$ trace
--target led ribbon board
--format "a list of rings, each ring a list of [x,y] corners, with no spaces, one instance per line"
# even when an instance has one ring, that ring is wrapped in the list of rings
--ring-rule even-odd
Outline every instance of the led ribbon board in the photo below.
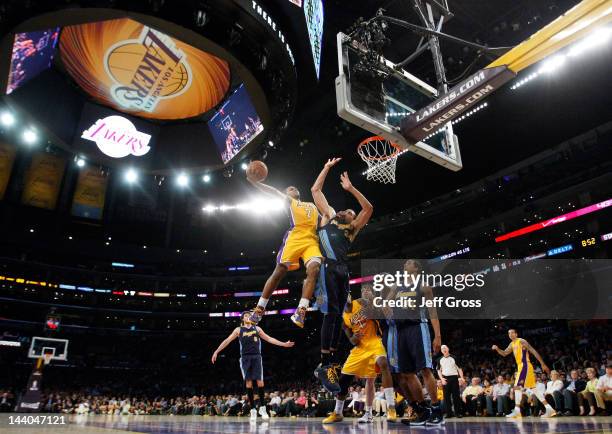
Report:
[[[608,199],[608,200],[595,204],[546,220],[505,234],[495,238],[495,242],[500,242],[536,231],[567,221],[607,208],[612,206],[612,199]]]

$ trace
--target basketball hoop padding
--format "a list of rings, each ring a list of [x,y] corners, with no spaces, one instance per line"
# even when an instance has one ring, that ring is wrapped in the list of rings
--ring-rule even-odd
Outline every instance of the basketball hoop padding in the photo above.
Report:
[[[380,136],[375,136],[363,140],[358,146],[357,151],[362,160],[367,164],[368,168],[366,174],[367,180],[375,181],[385,183],[395,183],[395,175],[397,158],[402,151],[399,146]]]

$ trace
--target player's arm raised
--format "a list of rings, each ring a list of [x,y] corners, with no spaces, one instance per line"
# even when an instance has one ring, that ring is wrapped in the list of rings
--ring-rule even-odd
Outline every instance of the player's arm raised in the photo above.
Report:
[[[543,360],[543,359],[539,353],[524,339],[520,338],[521,345],[528,351],[537,359],[541,366],[544,371],[548,374],[550,373],[550,370]]]
[[[373,213],[373,206],[361,192],[353,186],[346,171],[340,175],[342,188],[352,194],[357,200],[361,208],[361,210],[351,224],[353,228],[353,239],[359,231],[367,224]]]
[[[267,195],[276,197],[285,200],[289,200],[289,197],[284,193],[273,187],[258,181],[256,181],[247,175],[247,179],[252,185],[263,193]]]
[[[262,339],[271,344],[283,347],[289,348],[294,346],[294,342],[290,341],[283,342],[276,339],[268,335],[258,326],[257,329],[258,333],[261,338]]]
[[[437,308],[433,304],[427,308],[428,310],[431,324],[434,331],[434,339],[432,344],[433,346],[434,353],[438,353],[441,348],[441,338],[440,323],[437,312]],[[423,293],[426,299],[433,300],[433,289],[428,286],[423,286]]]
[[[326,198],[322,191],[325,180],[331,168],[339,162],[342,158],[332,158],[327,161],[311,188],[311,191],[314,202],[324,219],[329,220],[333,217],[333,210],[328,203]]]
[[[504,357],[507,356],[512,353],[512,348],[510,343],[507,348],[504,350],[500,350],[498,346],[497,345],[493,345],[492,348],[492,350],[496,351],[498,354]]]
[[[224,340],[223,340],[219,346],[214,352],[212,356],[211,360],[213,364],[215,363],[219,353],[224,349],[234,340],[238,337],[240,332],[239,328],[235,328],[229,336]]]

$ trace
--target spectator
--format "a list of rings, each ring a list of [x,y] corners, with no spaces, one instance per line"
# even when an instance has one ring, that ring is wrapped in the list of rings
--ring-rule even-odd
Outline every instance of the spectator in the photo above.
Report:
[[[305,414],[306,417],[312,417],[316,416],[318,410],[319,404],[316,394],[312,393],[311,393],[308,398],[306,405]]]
[[[490,395],[486,396],[487,410],[487,414],[491,416],[503,416],[507,413],[510,403],[509,394],[510,396],[510,385],[504,381],[504,376],[498,375],[496,384],[493,387]],[[493,410],[496,405],[496,414]]]
[[[279,393],[278,391],[271,394],[271,398],[269,404],[269,408],[271,416],[276,416],[280,409],[281,403],[280,391]]]
[[[576,414],[577,402],[577,394],[583,391],[586,385],[586,381],[579,378],[579,372],[573,368],[570,373],[570,377],[568,382],[565,388],[561,393],[563,400],[564,405],[564,409],[563,416],[571,416]]]
[[[582,416],[586,415],[585,404],[585,400],[590,408],[588,415],[593,416],[596,414],[595,393],[597,390],[597,382],[598,382],[595,368],[590,367],[586,369],[586,371],[588,380],[586,384],[585,389],[578,394],[578,402],[580,411],[579,415]]]
[[[377,416],[381,416],[386,414],[387,409],[387,405],[386,400],[384,394],[384,388],[381,386],[377,392],[376,391],[373,404],[374,406],[374,410]]]
[[[13,406],[13,398],[12,394],[8,391],[3,391],[0,395],[0,412],[8,412],[12,410]]]
[[[605,375],[601,376],[598,380],[595,393],[596,402],[598,407],[603,410],[606,410],[606,401],[612,401],[612,364],[609,364],[606,368]]]
[[[305,390],[301,390],[299,394],[299,395],[295,401],[295,405],[297,406],[298,410],[300,413],[300,415],[305,415],[305,411],[307,406],[308,400]]]
[[[466,412],[472,416],[481,415],[483,409],[486,405],[486,401],[484,395],[484,388],[480,384],[481,381],[479,377],[475,377],[471,379],[471,384],[465,388],[463,392],[462,397],[464,403],[466,407]]]
[[[279,415],[284,416],[298,416],[299,411],[295,403],[293,394],[290,392],[285,394],[285,397],[282,399],[280,408]]]
[[[561,411],[562,407],[562,402],[560,393],[563,388],[563,381],[562,381],[558,371],[552,370],[550,373],[551,379],[546,383],[546,387],[544,393],[536,397],[541,401],[542,405],[546,406],[550,403],[554,403],[554,411],[558,410]],[[557,397],[557,400],[555,400],[555,392]]]

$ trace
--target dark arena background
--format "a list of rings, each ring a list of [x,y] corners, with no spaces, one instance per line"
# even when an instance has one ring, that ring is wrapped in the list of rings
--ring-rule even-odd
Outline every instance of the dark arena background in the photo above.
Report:
[[[612,0],[256,0],[2,0],[0,8],[0,432],[298,433],[611,433],[612,424]],[[440,305],[406,310],[422,316],[403,319],[389,308],[376,311],[375,282],[399,269],[490,277],[478,291],[478,309],[452,310],[447,301],[472,297],[473,292],[441,284],[407,287],[385,283],[381,294],[432,297]],[[262,187],[250,165],[258,159],[269,171]]]

